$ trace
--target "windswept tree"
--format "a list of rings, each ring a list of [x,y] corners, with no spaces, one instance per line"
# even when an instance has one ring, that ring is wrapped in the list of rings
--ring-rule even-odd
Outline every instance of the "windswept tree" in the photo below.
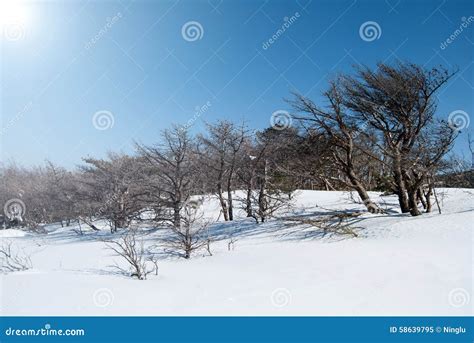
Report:
[[[360,137],[359,133],[360,129],[358,120],[350,111],[345,104],[344,94],[339,79],[331,82],[329,89],[323,93],[324,96],[328,103],[325,109],[318,106],[311,100],[299,94],[295,94],[295,98],[291,103],[296,112],[295,116],[301,125],[303,129],[310,130],[319,134],[324,135],[331,144],[329,151],[331,152],[332,161],[342,173],[341,177],[333,176],[332,179],[356,191],[368,210],[373,213],[379,212],[379,207],[371,200],[362,176],[359,172],[359,167],[361,164],[361,159],[367,157],[361,150],[357,141]]]
[[[341,94],[342,104],[353,112],[355,121],[359,121],[376,130],[382,139],[378,145],[384,156],[388,157],[401,210],[404,213],[409,212],[413,215],[420,215],[417,205],[417,191],[427,173],[432,170],[450,148],[455,137],[455,131],[443,122],[436,122],[435,115],[437,107],[436,94],[450,79],[455,74],[443,68],[433,68],[428,70],[418,65],[409,63],[398,63],[394,65],[379,63],[375,70],[365,67],[358,69],[356,76],[344,76],[344,88]],[[434,150],[428,144],[438,144]],[[421,167],[422,160],[425,166]]]

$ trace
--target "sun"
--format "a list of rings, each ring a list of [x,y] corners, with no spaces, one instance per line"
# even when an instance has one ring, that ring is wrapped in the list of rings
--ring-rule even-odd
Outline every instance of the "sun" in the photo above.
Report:
[[[0,27],[7,27],[13,25],[25,26],[28,23],[29,17],[28,9],[24,1],[18,0],[0,0]]]

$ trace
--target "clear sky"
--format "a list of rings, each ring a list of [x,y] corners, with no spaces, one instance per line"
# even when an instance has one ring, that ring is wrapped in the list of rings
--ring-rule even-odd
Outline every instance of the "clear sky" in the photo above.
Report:
[[[86,156],[103,156],[107,150],[132,152],[134,140],[151,143],[157,140],[160,131],[174,123],[191,123],[193,132],[201,130],[204,122],[220,119],[245,120],[253,128],[267,127],[273,111],[289,109],[285,101],[293,90],[318,100],[329,79],[339,72],[348,72],[355,65],[363,63],[372,66],[378,61],[408,60],[428,67],[441,64],[450,68],[459,67],[459,73],[439,95],[439,116],[446,118],[453,111],[464,111],[472,122],[474,78],[473,49],[474,37],[474,1],[367,0],[229,1],[224,0],[138,1],[117,0],[101,1],[36,1],[19,4],[17,0],[1,0],[4,25],[1,49],[1,98],[0,151],[2,161],[13,159],[24,165],[38,164],[47,159],[71,168]],[[467,132],[473,132],[473,122],[461,134],[455,150],[468,156]],[[10,8],[18,24],[12,26],[12,18],[5,18],[5,8]],[[450,43],[445,42],[464,23],[464,28]],[[366,36],[360,27],[370,21]],[[369,36],[371,24],[376,36]],[[273,34],[277,38],[268,43]]]

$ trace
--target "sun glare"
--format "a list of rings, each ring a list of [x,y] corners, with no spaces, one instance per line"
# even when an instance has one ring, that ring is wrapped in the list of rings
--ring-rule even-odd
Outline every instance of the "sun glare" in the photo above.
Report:
[[[27,7],[24,1],[16,0],[0,0],[0,27],[3,27],[13,25],[18,25],[25,26],[28,21],[28,12]]]

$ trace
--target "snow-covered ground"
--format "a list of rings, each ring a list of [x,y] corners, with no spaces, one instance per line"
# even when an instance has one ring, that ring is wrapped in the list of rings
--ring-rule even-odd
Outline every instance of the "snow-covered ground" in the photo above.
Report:
[[[0,230],[0,238],[31,254],[33,269],[2,275],[0,301],[1,315],[279,315],[472,315],[472,295],[474,199],[474,190],[444,189],[442,216],[437,211],[417,217],[396,213],[395,197],[372,196],[389,210],[387,214],[367,214],[355,219],[359,238],[322,236],[314,227],[295,226],[276,219],[257,226],[252,219],[242,218],[230,223],[218,222],[211,227],[211,235],[223,238],[211,245],[213,256],[208,256],[204,249],[189,260],[170,258],[159,260],[159,276],[149,275],[148,280],[140,281],[117,274],[110,266],[121,261],[99,238],[110,237],[106,231],[97,233],[89,231],[81,237],[70,228],[50,226],[47,234],[36,234],[15,230]],[[302,191],[297,194],[292,214],[316,216],[318,212],[342,209],[358,210],[364,207],[349,200],[348,194],[340,192]],[[214,200],[207,200],[203,206],[204,212],[215,220],[218,216],[218,206]],[[147,244],[154,244],[160,231],[148,230],[142,235]],[[235,237],[234,249],[228,250],[229,236]]]

